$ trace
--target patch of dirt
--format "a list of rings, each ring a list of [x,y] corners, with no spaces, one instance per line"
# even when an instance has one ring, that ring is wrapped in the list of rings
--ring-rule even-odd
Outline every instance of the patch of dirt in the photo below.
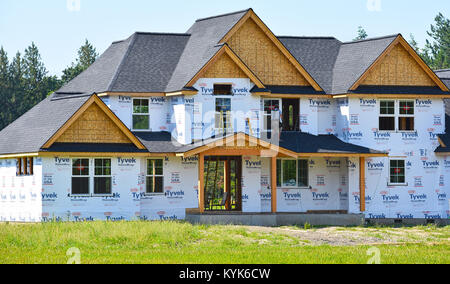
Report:
[[[315,246],[320,245],[343,246],[372,245],[390,244],[395,245],[399,245],[407,243],[446,243],[450,242],[450,238],[448,234],[437,232],[429,232],[418,229],[392,228],[384,228],[380,229],[374,228],[352,228],[332,227],[304,230],[299,228],[285,227],[278,228],[258,227],[243,227],[250,232],[254,232],[264,234],[282,234],[299,240],[302,244]]]

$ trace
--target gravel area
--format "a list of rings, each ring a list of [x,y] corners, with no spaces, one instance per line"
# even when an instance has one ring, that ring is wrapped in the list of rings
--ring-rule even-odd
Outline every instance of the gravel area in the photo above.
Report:
[[[306,245],[320,245],[343,246],[370,245],[379,245],[384,244],[399,245],[409,243],[435,244],[450,243],[450,227],[438,228],[420,227],[408,228],[364,228],[360,227],[352,228],[332,227],[312,229],[307,230],[293,227],[270,228],[264,227],[244,227],[250,232],[266,234],[282,234],[299,240]]]

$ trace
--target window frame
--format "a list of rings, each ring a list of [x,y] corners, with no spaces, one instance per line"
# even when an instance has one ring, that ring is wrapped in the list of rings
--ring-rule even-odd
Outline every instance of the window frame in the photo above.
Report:
[[[396,100],[388,99],[384,99],[379,101],[379,112],[378,127],[379,131],[388,132],[396,132],[397,127],[397,123],[396,108],[397,110],[396,104]],[[390,130],[381,130],[380,127],[380,119],[384,117],[394,118],[394,129]],[[381,105],[382,102],[392,102],[394,103],[393,110],[394,108],[394,113],[392,114],[382,114],[381,111],[382,108]]]
[[[112,159],[110,158],[99,158],[97,157],[93,159],[93,175],[92,182],[93,182],[91,195],[95,197],[108,197],[113,196],[112,174]],[[95,193],[95,179],[97,178],[109,178],[110,180],[110,193]],[[98,160],[109,160],[110,162],[110,174],[108,175],[97,175],[96,172],[96,161]],[[104,168],[103,163],[102,165],[102,171]]]
[[[148,159],[146,160],[145,181],[145,196],[158,196],[165,195],[164,180],[164,159],[152,158],[154,159]],[[156,186],[156,185],[155,181],[157,177],[162,179],[162,192],[148,192],[148,178],[153,178],[153,186],[155,190]],[[156,161],[161,161],[162,165],[162,174],[156,174],[156,163],[153,164],[153,174],[150,175],[148,171],[149,167],[149,162],[151,162],[151,161],[155,162]]]
[[[214,130],[220,134],[225,133],[233,132],[232,121],[233,120],[232,115],[232,101],[230,97],[222,97],[218,96],[220,97],[215,97],[214,106],[215,115],[214,116]],[[222,117],[222,113],[217,111],[218,105],[218,101],[220,100],[228,100],[229,102],[229,108],[230,110]],[[217,120],[219,114],[222,118],[222,122],[218,121]],[[217,125],[218,122],[224,124],[222,128]],[[221,106],[225,106],[223,103]]]
[[[398,113],[398,117],[397,121],[398,125],[397,127],[399,132],[415,132],[415,125],[416,127],[415,120],[416,109],[415,106],[415,102],[414,100],[402,99],[403,100],[398,100],[398,107],[397,105]],[[400,130],[400,119],[402,118],[412,118],[413,120],[413,130]],[[412,103],[413,107],[413,114],[401,114],[401,102]]]
[[[151,131],[151,126],[150,107],[150,100],[151,99],[147,98],[135,97],[137,98],[132,98],[131,111],[131,130],[137,132],[144,132]],[[137,116],[147,116],[148,118],[148,129],[135,129],[134,126],[134,118],[135,114]],[[135,113],[134,110],[134,104],[135,100],[146,100],[148,103],[148,113]]]
[[[378,130],[384,132],[392,132],[396,133],[405,132],[412,133],[416,132],[416,123],[415,119],[416,111],[415,101],[411,99],[380,99],[379,102],[379,109]],[[382,118],[383,117],[390,117],[394,118],[394,130],[381,130],[380,127],[380,118]],[[413,119],[413,130],[400,130],[400,120],[402,117],[411,118]],[[381,102],[394,102],[394,114],[381,114]],[[413,104],[413,109],[414,113],[412,114],[401,114],[400,108],[400,104],[403,102],[409,102]]]
[[[32,157],[19,157],[21,158],[16,158],[16,176],[18,177],[33,176],[34,174],[34,158]]]
[[[310,187],[310,177],[309,164],[310,160],[308,159],[300,159],[280,158],[282,159],[277,159],[277,187],[281,188],[292,189],[309,189]],[[295,167],[296,177],[296,181],[295,186],[285,186],[284,183],[284,166],[283,161],[295,161],[296,166]],[[307,175],[306,179],[308,184],[305,186],[300,186],[299,183],[299,173],[300,175],[299,166],[299,161],[306,161],[307,167]]]
[[[71,181],[70,196],[77,197],[91,197],[91,186],[92,188],[91,181],[91,172],[92,168],[90,162],[91,164],[91,158],[81,157],[79,158],[71,158]],[[84,193],[80,194],[73,193],[73,178],[78,178],[83,177],[88,178],[88,193]],[[73,169],[74,161],[77,160],[88,160],[88,175],[74,175],[73,173]]]
[[[389,178],[388,182],[388,186],[408,186],[407,179],[407,174],[406,159],[398,158],[390,158],[389,161],[388,178]],[[403,170],[404,181],[403,183],[397,182],[392,182],[392,177],[391,171],[393,167],[392,166],[392,162],[395,161],[401,161],[404,163]],[[398,166],[397,167],[398,169]]]
[[[277,101],[278,103],[278,110],[281,114],[282,112],[282,106],[281,99],[273,98],[269,98],[267,99],[263,99],[263,124],[263,131],[270,133],[272,132],[271,124],[272,120],[272,112],[276,111],[274,110],[273,110],[269,113],[270,112],[266,112],[266,102],[271,102],[271,106],[273,106],[272,102]],[[270,120],[267,119],[270,117]],[[270,123],[270,124],[268,123],[269,121]],[[280,120],[281,122],[281,117]]]

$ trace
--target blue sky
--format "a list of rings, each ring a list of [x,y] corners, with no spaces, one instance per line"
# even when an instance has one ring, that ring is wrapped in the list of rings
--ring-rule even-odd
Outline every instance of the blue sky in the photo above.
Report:
[[[37,44],[47,68],[51,74],[60,75],[62,70],[76,58],[76,52],[86,38],[93,43],[99,52],[103,52],[113,41],[126,38],[135,31],[166,32],[185,32],[196,19],[246,9],[251,6],[276,35],[334,36],[342,41],[352,40],[356,35],[357,26],[362,25],[371,37],[401,33],[408,39],[412,32],[420,45],[424,44],[426,33],[438,12],[442,12],[446,18],[450,17],[450,2],[446,0],[307,0],[231,0],[224,1],[210,0],[168,0],[164,1],[142,0],[18,0],[0,0],[0,42],[11,58],[18,50],[22,52],[33,40]]]

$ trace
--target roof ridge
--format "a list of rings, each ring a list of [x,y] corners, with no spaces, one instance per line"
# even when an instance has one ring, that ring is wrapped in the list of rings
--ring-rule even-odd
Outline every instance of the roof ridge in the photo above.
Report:
[[[334,39],[339,41],[336,37],[330,36],[290,36],[287,35],[283,36],[275,36],[278,38],[291,38],[308,39]]]
[[[121,68],[125,61],[125,58],[127,58],[136,41],[136,34],[135,32],[132,36],[127,39],[127,40],[131,38],[131,40],[129,44],[127,49],[120,62],[113,77],[108,85],[107,90],[104,91],[108,91],[111,90],[116,81],[118,77],[121,72]]]
[[[399,34],[395,34],[384,36],[370,38],[359,40],[353,41],[343,42],[343,44],[349,44],[365,42],[376,40],[384,39],[388,38],[401,36],[400,32]]]
[[[145,32],[137,31],[133,34],[146,35],[165,35],[182,36],[191,36],[191,34],[189,33],[173,33],[157,32]]]
[[[218,15],[204,18],[197,19],[196,22],[198,22],[213,19],[221,17],[223,17],[237,14],[250,11],[250,10],[254,10],[251,8],[247,9],[234,12],[223,14]]]

